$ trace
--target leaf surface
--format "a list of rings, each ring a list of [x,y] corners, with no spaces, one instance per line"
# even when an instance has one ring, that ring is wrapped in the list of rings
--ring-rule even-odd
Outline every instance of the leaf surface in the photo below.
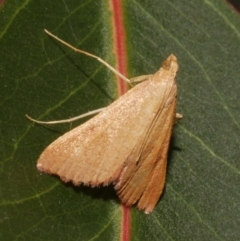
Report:
[[[37,119],[46,120],[66,119],[109,104],[119,95],[115,76],[103,66],[94,60],[75,53],[44,34],[43,29],[48,29],[66,41],[77,47],[98,55],[114,66],[116,62],[116,54],[114,50],[114,34],[111,9],[108,1],[93,0],[76,2],[36,1],[2,1],[0,8],[2,23],[0,27],[1,78],[0,99],[1,109],[0,116],[0,239],[8,240],[125,240],[122,236],[122,209],[112,187],[102,188],[74,187],[70,184],[64,184],[56,177],[40,173],[36,168],[36,161],[45,147],[62,134],[86,120],[77,123],[46,127],[33,124],[23,117],[26,113]],[[180,69],[177,79],[178,87],[178,112],[184,115],[183,119],[175,125],[169,156],[166,187],[164,194],[153,213],[147,216],[135,208],[131,208],[131,240],[238,240],[240,235],[240,198],[239,194],[240,178],[240,103],[239,99],[240,87],[240,17],[224,1],[218,0],[176,1],[154,0],[150,2],[146,0],[130,1],[124,0],[123,4],[124,22],[126,36],[128,77],[154,73],[169,54],[174,53],[178,58]]]

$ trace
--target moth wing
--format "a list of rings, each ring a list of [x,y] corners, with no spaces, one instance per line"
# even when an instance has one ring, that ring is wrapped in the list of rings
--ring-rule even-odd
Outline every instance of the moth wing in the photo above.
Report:
[[[60,137],[46,148],[39,158],[37,166],[39,170],[52,174],[56,174],[65,182],[71,181],[76,185],[82,184],[95,186],[102,184],[107,185],[111,182],[116,182],[119,178],[120,174],[127,159],[132,152],[138,141],[144,138],[146,131],[151,124],[158,110],[164,104],[161,99],[166,93],[165,86],[160,83],[154,83],[151,79],[139,84],[130,90],[124,95],[110,105],[102,112],[90,120]]]
[[[173,126],[174,124],[175,116],[177,88],[175,84],[171,86],[171,80],[170,80],[169,90],[165,89],[166,92],[163,99],[164,106],[159,106],[158,112],[145,134],[144,141],[139,140],[133,149],[132,153],[128,156],[127,161],[119,179],[115,187],[117,190],[118,195],[122,202],[128,205],[132,205],[138,201],[137,205],[139,209],[143,210],[147,213],[151,212],[154,208],[162,192],[164,187],[166,174],[167,156],[168,149]]]
[[[164,111],[163,116],[170,115],[166,118],[164,118],[160,115],[159,121],[155,123],[148,137],[149,138],[140,152],[141,153],[137,162],[130,160],[133,158],[135,161],[136,154],[135,152],[131,153],[128,159],[125,169],[120,177],[119,181],[116,185],[117,192],[122,202],[128,205],[132,205],[138,201],[137,205],[139,209],[144,210],[148,213],[152,211],[156,204],[162,192],[164,187],[166,174],[167,156],[168,148],[174,122],[175,107],[173,104],[169,110]],[[156,133],[159,135],[158,137]]]

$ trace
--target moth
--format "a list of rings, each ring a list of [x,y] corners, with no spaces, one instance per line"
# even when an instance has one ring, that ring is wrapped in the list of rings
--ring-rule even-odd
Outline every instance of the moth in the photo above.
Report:
[[[48,146],[39,157],[37,164],[37,168],[41,171],[48,173],[57,175],[65,182],[71,182],[75,185],[89,185],[93,187],[101,185],[105,186],[112,183],[122,203],[128,206],[136,204],[138,208],[146,213],[152,212],[162,193],[165,184],[168,149],[173,127],[175,122],[183,116],[176,113],[176,107],[177,87],[175,79],[178,68],[177,58],[171,54],[163,63],[161,67],[155,74],[137,77],[130,80],[123,76],[116,70],[98,57],[87,52],[77,49],[45,30],[50,35],[59,41],[78,52],[86,54],[97,59],[104,64],[120,77],[129,82],[142,82],[135,86],[91,119],[83,124],[73,129],[60,137]],[[45,122],[37,121],[28,117],[32,120],[38,123],[47,123]]]

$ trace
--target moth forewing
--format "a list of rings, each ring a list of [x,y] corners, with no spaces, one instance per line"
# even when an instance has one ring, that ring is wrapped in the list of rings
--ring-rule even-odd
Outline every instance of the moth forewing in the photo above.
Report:
[[[162,143],[157,152],[155,164],[151,172],[150,176],[150,180],[147,184],[146,188],[143,193],[138,203],[138,208],[145,211],[147,213],[152,212],[160,197],[162,193],[165,183],[166,172],[167,162],[167,155],[169,147],[169,144],[175,117],[175,113],[176,101],[169,106],[167,113],[163,113],[167,116],[164,123],[160,129],[157,125],[153,128],[153,132],[159,130],[159,138],[155,140],[158,144]]]
[[[137,207],[144,210],[148,213],[152,211],[158,200],[162,192],[164,186],[167,160],[167,153],[175,117],[176,100],[177,90],[175,82],[175,74],[172,78],[164,79],[165,72],[161,69],[160,72],[155,74],[152,81],[154,81],[158,90],[161,89],[165,91],[159,91],[162,95],[156,107],[156,114],[146,131],[145,136],[137,141],[133,151],[130,155],[118,182],[116,188],[120,198],[126,204],[131,205],[135,203],[139,200]],[[168,83],[166,85],[166,79]]]

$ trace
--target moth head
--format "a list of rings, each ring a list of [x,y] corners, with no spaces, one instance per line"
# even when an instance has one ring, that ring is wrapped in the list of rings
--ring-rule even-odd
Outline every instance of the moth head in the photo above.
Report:
[[[163,69],[176,73],[178,71],[179,67],[178,65],[176,56],[175,56],[172,54],[163,62],[162,67]]]

